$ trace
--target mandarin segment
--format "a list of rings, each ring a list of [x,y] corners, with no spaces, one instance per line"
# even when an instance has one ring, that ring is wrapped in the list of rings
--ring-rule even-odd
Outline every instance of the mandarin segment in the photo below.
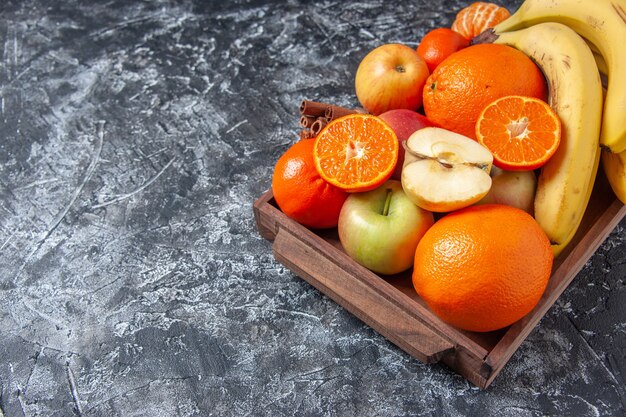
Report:
[[[398,157],[399,147],[396,136],[392,129],[378,117],[364,114],[353,114],[338,119],[328,124],[315,140],[314,153],[315,165],[317,170],[322,178],[341,189],[350,192],[368,191],[377,187],[389,178],[393,172]]]
[[[459,11],[451,27],[452,30],[460,34],[470,40],[481,33],[488,28],[492,28],[509,17],[511,13],[505,8],[492,3],[486,2],[476,2]]]

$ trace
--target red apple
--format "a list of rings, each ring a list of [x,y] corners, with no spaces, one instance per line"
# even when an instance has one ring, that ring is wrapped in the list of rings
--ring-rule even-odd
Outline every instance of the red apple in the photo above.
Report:
[[[402,143],[408,139],[410,135],[416,131],[425,127],[431,127],[436,125],[424,116],[412,110],[402,109],[396,109],[382,113],[379,117],[385,121],[390,126],[397,136],[399,143],[399,151],[397,164],[391,178],[401,180],[401,173],[404,161],[405,151]]]
[[[361,62],[357,70],[355,84],[357,98],[365,109],[371,114],[378,115],[392,109],[403,109],[416,110],[422,106],[422,94],[425,83],[429,75],[429,71],[426,63],[416,50],[405,45],[397,44],[385,44],[371,51]]]

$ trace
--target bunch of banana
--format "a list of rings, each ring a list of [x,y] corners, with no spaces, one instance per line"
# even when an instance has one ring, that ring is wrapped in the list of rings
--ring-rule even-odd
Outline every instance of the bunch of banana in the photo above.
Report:
[[[567,26],[557,23],[541,23],[525,29],[509,32],[497,32],[491,40],[495,43],[510,45],[520,50],[532,58],[543,71],[549,86],[549,103],[561,120],[562,128],[561,144],[550,160],[542,167],[535,199],[535,218],[551,240],[555,252],[560,251],[571,240],[581,221],[590,197],[599,163],[600,155],[599,138],[602,115],[602,87],[599,72],[595,65],[589,65],[594,59],[591,50],[582,38]]]
[[[477,38],[471,43],[492,42],[510,45],[526,53],[541,67],[549,85],[549,102],[562,121],[562,142],[557,152],[541,170],[535,203],[535,217],[553,243],[553,249],[556,255],[570,242],[579,226],[590,197],[601,155],[603,168],[617,197],[626,205],[626,49],[621,45],[626,39],[626,0],[526,0],[514,14]]]

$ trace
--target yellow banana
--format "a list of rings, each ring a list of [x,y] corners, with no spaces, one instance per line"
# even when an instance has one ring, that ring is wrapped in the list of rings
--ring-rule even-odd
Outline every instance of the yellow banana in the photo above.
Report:
[[[494,27],[496,34],[531,26],[544,22],[555,22],[567,25],[593,44],[603,57],[608,69],[608,83],[599,145],[615,153],[626,151],[626,55],[623,44],[626,40],[626,0],[526,0],[514,14]]]
[[[585,40],[587,44],[592,52],[597,66],[600,73],[601,77],[603,76],[608,77],[608,67],[602,55],[599,51],[595,45],[587,40]]]
[[[564,246],[572,238],[580,223],[587,206],[599,164],[600,150],[598,143],[602,113],[602,88],[597,67],[593,63],[593,55],[586,43],[579,35],[567,26],[557,23],[542,23],[518,31],[498,33],[495,43],[506,44],[517,48],[532,58],[543,71],[549,86],[549,104],[561,119],[562,131],[561,142],[556,152],[542,168],[539,178],[535,202],[535,218],[554,245]]]
[[[615,154],[603,150],[601,159],[604,171],[615,194],[622,203],[626,204],[626,152]]]
[[[622,203],[626,204],[626,152],[616,154],[603,150],[601,153],[601,161],[603,169],[616,196]],[[575,234],[575,230],[561,245],[552,245],[553,252],[555,257],[561,253],[573,238]],[[589,194],[587,199],[589,199],[592,189],[592,187],[588,189]]]
[[[606,89],[608,85],[608,67],[602,55],[592,43],[586,40],[586,42],[592,52],[596,65],[598,68],[600,75],[603,88],[603,101],[605,100],[606,94]]]

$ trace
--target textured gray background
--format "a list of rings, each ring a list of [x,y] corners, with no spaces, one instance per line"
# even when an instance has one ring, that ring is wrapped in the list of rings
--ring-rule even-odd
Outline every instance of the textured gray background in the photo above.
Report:
[[[0,416],[48,416],[351,415],[612,416],[624,414],[626,233],[621,223],[525,342],[488,391],[481,392],[442,365],[426,366],[414,360],[274,261],[269,243],[256,234],[251,204],[269,186],[274,162],[297,138],[297,106],[304,97],[356,106],[352,83],[357,64],[368,51],[385,42],[399,42],[415,46],[429,28],[447,25],[465,1],[362,2],[196,1],[84,1],[4,0],[0,6],[0,385]]]

